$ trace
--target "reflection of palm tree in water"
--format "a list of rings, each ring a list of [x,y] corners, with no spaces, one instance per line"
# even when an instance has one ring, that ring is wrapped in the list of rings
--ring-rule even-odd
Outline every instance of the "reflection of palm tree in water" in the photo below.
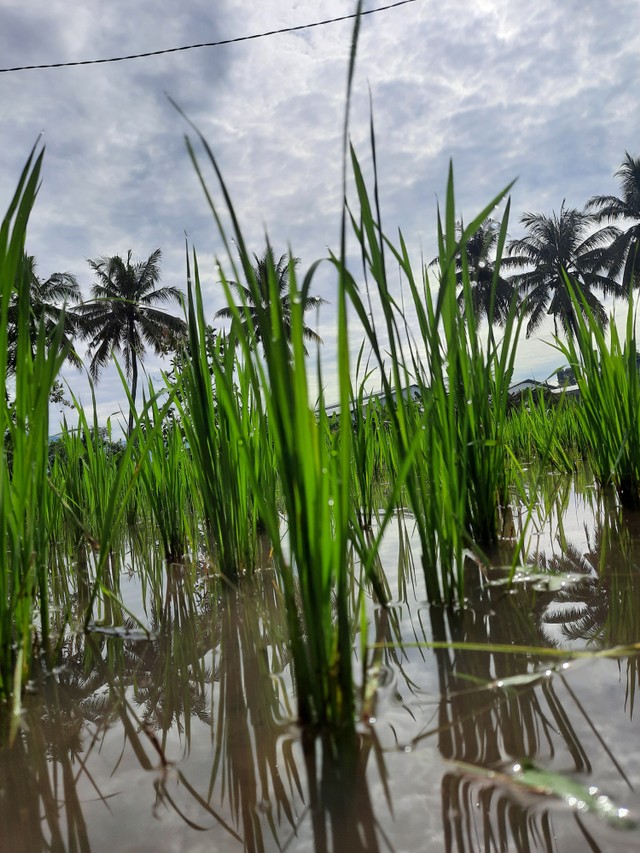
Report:
[[[559,646],[566,641],[577,642],[581,640],[588,644],[601,637],[608,610],[607,596],[603,594],[603,588],[597,571],[598,561],[598,553],[582,554],[576,546],[567,541],[561,554],[548,558],[541,554],[538,562],[541,568],[548,573],[577,576],[578,580],[555,592],[545,605],[537,609],[536,616],[539,632],[548,645]]]
[[[526,760],[545,763],[556,753],[567,752],[576,773],[590,774],[591,762],[558,695],[553,679],[535,679],[535,673],[543,668],[543,657],[536,659],[525,653],[492,653],[491,647],[508,645],[518,636],[518,643],[534,648],[540,645],[536,624],[530,616],[534,593],[523,589],[508,596],[501,587],[487,587],[473,608],[456,612],[434,607],[430,610],[433,641],[482,644],[487,650],[435,649],[440,689],[438,728],[438,748],[444,758],[478,768],[478,777],[463,770],[444,774],[442,781],[443,816],[447,851],[471,851],[484,838],[486,848],[522,850],[547,849],[538,839],[552,838],[549,813],[539,809],[532,811],[519,801],[512,787],[501,788],[486,778],[486,770],[501,770]],[[531,682],[505,689],[497,686],[510,678],[533,673]]]
[[[558,591],[537,615],[539,631],[547,643],[566,641],[596,649],[637,644],[640,633],[640,536],[637,516],[617,508],[613,510],[597,512],[593,534],[589,537],[589,550],[583,554],[571,543],[566,544],[560,555],[543,562],[549,572],[581,574],[583,578],[579,583]],[[640,686],[640,673],[637,656],[631,653],[626,659],[626,688],[625,701],[629,714],[633,714],[636,689]],[[560,639],[553,638],[553,630],[560,633]]]
[[[491,654],[491,646],[515,641],[534,648],[544,645],[557,647],[569,642],[597,648],[633,644],[640,634],[640,537],[620,510],[599,505],[594,515],[596,522],[585,553],[561,536],[561,553],[536,559],[536,566],[549,574],[577,574],[578,582],[554,591],[534,593],[521,586],[508,595],[499,588],[486,588],[472,608],[456,613],[431,608],[433,640],[481,643],[487,646],[487,652],[436,650],[441,697],[439,708],[439,749],[446,758],[475,766],[479,774],[462,770],[445,774],[442,783],[443,810],[447,850],[474,850],[482,837],[490,849],[547,850],[553,835],[549,811],[530,806],[513,785],[497,785],[483,774],[483,768],[503,768],[527,758],[543,766],[565,754],[571,759],[572,772],[583,776],[591,774],[595,747],[604,751],[625,784],[629,784],[623,770],[592,723],[564,675],[527,682],[526,673],[536,674],[544,668],[544,654]],[[637,658],[632,654],[627,660],[627,681],[625,702],[631,713],[638,677]],[[600,849],[577,813],[569,816],[592,849]],[[524,674],[525,682],[508,690],[498,689],[497,683]],[[578,731],[585,726],[596,736],[587,753]],[[487,689],[470,687],[466,675],[494,686]],[[483,810],[482,825],[478,821],[478,806]]]

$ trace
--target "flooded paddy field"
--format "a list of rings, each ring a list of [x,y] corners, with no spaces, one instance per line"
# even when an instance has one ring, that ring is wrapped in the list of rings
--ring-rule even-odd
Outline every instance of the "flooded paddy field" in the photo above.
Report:
[[[119,603],[106,597],[88,634],[67,632],[61,641],[56,666],[28,683],[17,735],[0,750],[0,848],[9,851],[295,850],[626,851],[640,847],[640,751],[637,746],[637,658],[640,616],[640,531],[637,518],[577,479],[560,478],[530,518],[526,557],[510,585],[507,571],[524,518],[515,517],[488,570],[469,559],[464,607],[428,605],[412,513],[396,512],[378,554],[391,603],[384,608],[369,598],[352,628],[357,720],[354,737],[299,727],[282,592],[266,548],[262,568],[234,584],[213,575],[206,562],[164,566],[143,538],[113,562]]]

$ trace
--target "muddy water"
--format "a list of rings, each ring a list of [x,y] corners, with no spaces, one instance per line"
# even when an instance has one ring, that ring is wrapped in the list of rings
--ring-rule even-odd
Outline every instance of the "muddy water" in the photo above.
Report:
[[[268,567],[236,589],[211,584],[204,565],[195,581],[175,566],[167,575],[150,569],[143,585],[137,571],[147,558],[136,555],[133,572],[121,574],[117,593],[153,632],[147,640],[114,604],[103,615],[121,628],[68,637],[55,668],[31,684],[15,743],[0,749],[0,851],[217,851],[254,850],[535,851],[640,850],[640,755],[637,659],[631,645],[640,642],[640,539],[635,518],[625,517],[590,488],[558,481],[527,524],[526,562],[512,587],[505,585],[503,566],[510,562],[526,519],[512,518],[490,572],[470,560],[466,607],[452,610],[428,606],[411,515],[399,513],[384,542],[381,559],[393,600],[388,610],[370,604],[366,661],[362,661],[362,637],[354,637],[354,654],[372,686],[361,705],[356,741],[304,740],[294,722],[295,709],[280,593]],[[622,647],[614,657],[596,653]]]

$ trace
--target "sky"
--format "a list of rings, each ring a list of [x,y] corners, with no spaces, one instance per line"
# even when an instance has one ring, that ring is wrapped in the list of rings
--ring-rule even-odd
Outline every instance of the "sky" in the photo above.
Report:
[[[41,187],[28,231],[27,251],[36,257],[40,277],[63,271],[76,275],[87,299],[93,279],[87,260],[117,254],[145,260],[156,248],[162,248],[162,284],[186,288],[185,235],[198,252],[208,319],[226,303],[216,273],[216,257],[227,270],[227,257],[185,146],[185,134],[194,134],[167,96],[177,103],[204,135],[217,157],[250,250],[260,253],[267,233],[277,255],[291,249],[301,260],[301,271],[338,248],[342,191],[342,129],[353,20],[278,35],[121,62],[0,73],[0,206],[5,212],[26,158],[40,134],[46,147]],[[635,0],[515,3],[510,0],[415,1],[362,18],[350,123],[350,137],[370,177],[369,121],[373,107],[383,223],[391,237],[401,229],[416,268],[436,254],[436,210],[444,198],[449,161],[453,162],[458,210],[467,222],[514,179],[509,236],[523,236],[518,220],[524,211],[549,214],[565,203],[581,208],[594,194],[619,194],[615,173],[625,154],[640,155],[637,83],[640,38]],[[260,0],[259,4],[232,0],[142,0],[134,4],[120,0],[0,0],[0,68],[107,58],[242,37],[353,14],[356,0]],[[327,263],[319,266],[312,291],[330,302],[307,320],[326,341],[321,349],[327,403],[335,397],[336,341],[335,276]],[[563,361],[549,345],[551,325],[538,338],[521,342],[514,379],[545,378]],[[125,396],[115,369],[106,370],[95,390],[101,420],[125,406]],[[85,376],[69,368],[63,374],[85,405],[91,401]],[[144,365],[154,378],[164,365],[149,352]],[[222,202],[213,174],[202,161],[216,205]],[[365,0],[365,10],[377,9],[394,0]],[[354,325],[350,340],[356,350],[363,336]],[[354,252],[353,273],[361,271]]]

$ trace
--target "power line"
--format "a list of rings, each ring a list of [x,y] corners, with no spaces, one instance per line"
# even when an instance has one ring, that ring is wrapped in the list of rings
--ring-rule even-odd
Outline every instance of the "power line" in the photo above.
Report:
[[[14,72],[102,64],[119,62],[210,47],[217,47],[315,28],[356,18],[358,13],[353,13],[346,15],[310,23],[272,30],[270,31],[211,42],[201,43],[128,55],[97,59],[68,62],[21,66],[6,68],[0,68],[0,73],[9,73]],[[387,5],[360,12],[362,16],[369,15],[399,7],[416,1],[414,0],[398,0]]]

